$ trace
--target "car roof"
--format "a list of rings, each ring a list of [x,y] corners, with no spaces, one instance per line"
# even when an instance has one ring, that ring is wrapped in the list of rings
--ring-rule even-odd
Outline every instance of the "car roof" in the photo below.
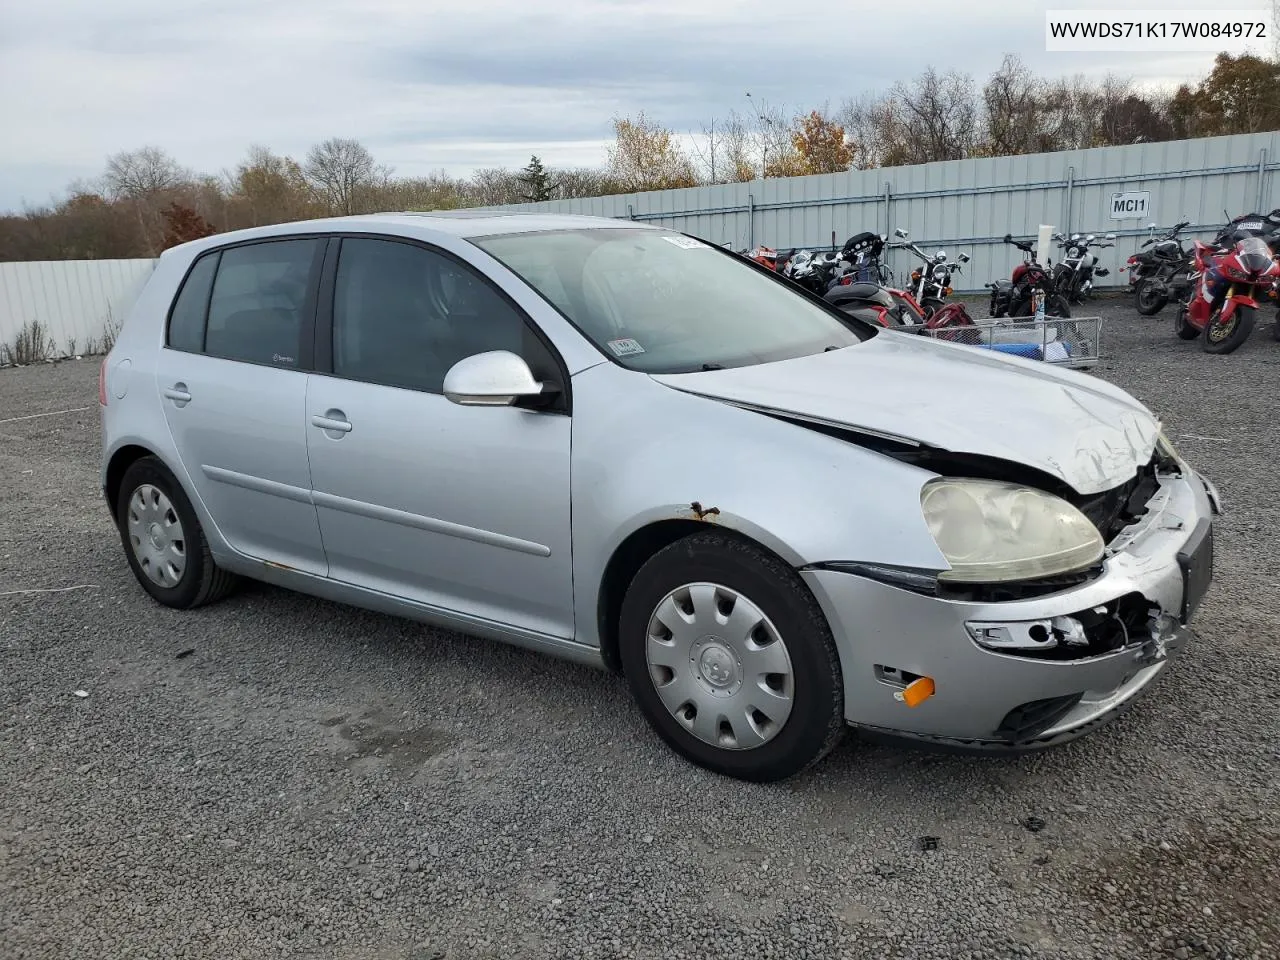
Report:
[[[445,234],[465,238],[552,230],[613,229],[626,228],[659,229],[628,220],[600,217],[532,212],[470,209],[428,212],[393,212],[302,220],[225,232],[176,246],[164,253],[178,250],[194,253],[206,248],[249,240],[322,232],[383,233],[428,239],[433,235]]]

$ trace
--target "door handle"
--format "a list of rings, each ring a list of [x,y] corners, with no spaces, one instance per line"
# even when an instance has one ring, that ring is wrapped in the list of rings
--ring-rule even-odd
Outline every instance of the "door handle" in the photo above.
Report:
[[[173,401],[179,406],[184,405],[192,400],[192,396],[188,391],[185,383],[179,382],[170,387],[166,388],[162,391],[164,397]]]
[[[312,425],[323,430],[348,433],[352,430],[352,425],[341,411],[335,410],[329,410],[323,415],[313,415],[311,419]]]

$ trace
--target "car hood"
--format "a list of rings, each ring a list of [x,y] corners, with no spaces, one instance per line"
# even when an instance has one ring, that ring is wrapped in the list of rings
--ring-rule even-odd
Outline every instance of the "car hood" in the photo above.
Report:
[[[1109,490],[1125,482],[1153,455],[1160,423],[1145,406],[1119,388],[1095,378],[1034,361],[1010,358],[976,348],[934,341],[914,335],[885,331],[857,345],[801,358],[716,371],[652,375],[655,380],[675,389],[772,414],[781,414],[954,452],[999,458],[1034,467],[1063,481],[1083,496]]]

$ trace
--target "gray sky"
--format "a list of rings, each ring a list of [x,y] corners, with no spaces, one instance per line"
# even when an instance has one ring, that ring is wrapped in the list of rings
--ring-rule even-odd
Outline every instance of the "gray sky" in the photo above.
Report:
[[[358,138],[401,175],[443,169],[458,175],[480,166],[522,166],[535,151],[549,164],[601,165],[613,114],[644,111],[681,134],[745,105],[744,91],[791,109],[823,105],[910,78],[928,66],[966,70],[981,82],[1006,52],[1016,52],[1042,74],[1121,72],[1144,84],[1172,84],[1207,71],[1212,53],[1102,55],[1044,52],[1044,10],[1102,6],[1119,19],[1125,10],[1213,6],[1203,0],[1124,4],[1062,0],[979,0],[870,5],[853,0],[790,4],[728,0],[559,0],[555,4],[508,0],[0,0],[0,211],[60,198],[71,179],[98,175],[109,153],[150,144],[164,148],[185,165],[209,173],[231,167],[254,141],[300,157],[313,142],[335,135]],[[1262,0],[1230,0],[1230,8],[1262,7]]]

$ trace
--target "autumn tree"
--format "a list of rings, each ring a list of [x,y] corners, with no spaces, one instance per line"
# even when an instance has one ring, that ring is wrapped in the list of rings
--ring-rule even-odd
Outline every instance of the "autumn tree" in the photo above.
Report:
[[[218,231],[193,209],[175,202],[170,204],[162,213],[165,225],[162,249],[167,249],[180,244],[210,236]]]
[[[304,218],[312,212],[312,203],[308,181],[301,165],[291,157],[278,155],[265,146],[253,145],[249,149],[245,160],[240,163],[230,177],[231,196],[244,206],[246,211],[246,226],[285,222]]]
[[[848,169],[853,161],[853,151],[847,141],[844,127],[817,110],[813,110],[806,116],[797,118],[791,134],[792,144],[800,160],[800,166],[805,174],[818,174],[840,172]]]
[[[990,76],[982,91],[982,105],[984,136],[979,152],[988,156],[1005,156],[1041,152],[1049,148],[1042,104],[1044,84],[1016,55],[1006,54],[999,68]]]
[[[523,199],[530,202],[542,202],[551,200],[556,186],[551,176],[543,165],[539,157],[534,155],[527,166],[522,171],[519,178],[524,187]]]
[[[1222,53],[1217,55],[1212,72],[1193,89],[1189,85],[1183,84],[1174,96],[1171,108],[1180,131],[1185,136],[1210,136],[1258,132],[1280,128],[1280,60],[1270,60],[1247,54],[1238,56]]]
[[[608,152],[609,175],[627,191],[642,191],[694,186],[697,180],[693,164],[685,154],[670,131],[657,125],[641,112],[635,119],[616,117],[614,121],[615,142]]]

